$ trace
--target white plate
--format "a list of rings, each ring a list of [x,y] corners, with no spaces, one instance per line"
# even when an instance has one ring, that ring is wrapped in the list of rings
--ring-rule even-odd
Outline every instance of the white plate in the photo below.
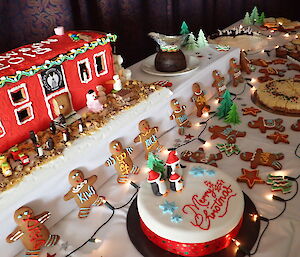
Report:
[[[190,56],[185,56],[186,58],[187,63],[187,67],[183,70],[175,72],[161,72],[156,70],[154,64],[155,56],[157,55],[152,55],[143,61],[141,68],[143,71],[147,73],[152,75],[163,76],[175,76],[184,75],[193,71],[199,67],[201,62],[199,58],[198,57]]]

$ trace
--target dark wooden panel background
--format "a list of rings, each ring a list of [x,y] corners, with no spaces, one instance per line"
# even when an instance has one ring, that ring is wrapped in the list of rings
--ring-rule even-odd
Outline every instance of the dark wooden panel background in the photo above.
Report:
[[[179,32],[182,21],[186,21],[191,31],[197,33],[201,27],[207,35],[219,28],[223,28],[243,18],[246,11],[251,11],[255,4],[260,11],[264,11],[267,17],[285,17],[296,20],[300,20],[300,0],[0,0],[0,53],[28,43],[40,41],[53,34],[53,28],[61,24],[67,29],[90,29],[117,33],[119,37],[117,45],[118,52],[124,57],[127,66],[144,58],[155,51],[155,44],[148,38],[147,33],[153,31],[168,34],[175,34]]]

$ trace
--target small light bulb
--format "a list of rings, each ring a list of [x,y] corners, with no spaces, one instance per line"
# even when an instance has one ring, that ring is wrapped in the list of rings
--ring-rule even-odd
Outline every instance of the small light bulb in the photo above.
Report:
[[[242,24],[240,24],[239,27],[241,30],[243,28]]]
[[[261,53],[264,53],[265,51],[266,50],[262,50]]]
[[[251,81],[251,83],[256,83],[257,81],[257,79],[256,78],[252,78]]]
[[[279,45],[277,45],[276,44],[275,49],[279,48]]]
[[[268,200],[272,201],[273,199],[273,194],[268,194],[265,196]]]
[[[253,221],[256,222],[258,218],[258,215],[256,214],[250,214],[250,216],[251,216]]]
[[[239,241],[235,239],[232,239],[232,240],[237,247],[239,247],[241,245]]]
[[[274,30],[270,30],[270,33],[274,33],[275,31]]]
[[[206,118],[209,117],[209,113],[207,112],[203,112],[202,117]]]
[[[284,37],[289,37],[290,35],[291,34],[288,33],[284,34]]]
[[[211,146],[211,143],[207,141],[203,144],[204,147],[208,147]]]
[[[278,22],[278,23],[280,26],[284,24],[282,22]]]
[[[218,105],[219,104],[219,100],[217,98],[214,102],[214,104]]]
[[[273,37],[270,35],[268,35],[268,38],[271,39]]]

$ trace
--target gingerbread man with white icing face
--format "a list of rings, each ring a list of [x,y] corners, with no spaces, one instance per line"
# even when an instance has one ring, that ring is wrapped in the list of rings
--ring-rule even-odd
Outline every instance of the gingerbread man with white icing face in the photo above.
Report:
[[[227,88],[226,87],[225,83],[225,79],[219,71],[215,70],[214,70],[212,74],[213,75],[214,81],[212,85],[212,87],[214,87],[216,88],[218,97],[216,98],[220,100],[225,92]]]
[[[106,166],[109,166],[114,165],[116,170],[118,171],[118,180],[117,178],[118,183],[126,183],[128,182],[128,178],[130,173],[134,174],[138,174],[139,172],[139,168],[135,165],[134,165],[130,156],[130,155],[133,151],[133,147],[128,147],[124,149],[122,145],[119,141],[115,140],[110,143],[110,151],[112,155],[105,163]]]
[[[75,199],[75,201],[80,209],[78,215],[79,218],[87,218],[90,212],[92,207],[97,206],[101,206],[105,202],[105,198],[103,196],[99,196],[93,186],[97,179],[97,176],[95,175],[85,179],[83,174],[81,170],[75,169],[70,172],[69,177],[69,182],[72,187],[64,197],[64,200],[67,201],[73,198]]]
[[[145,153],[145,158],[147,161],[149,153],[152,152],[161,151],[163,148],[163,146],[159,144],[156,134],[158,131],[158,127],[155,127],[151,128],[148,121],[147,120],[143,120],[139,122],[139,127],[140,133],[134,140],[135,143],[142,142],[144,147]]]
[[[188,117],[185,113],[186,106],[184,105],[180,106],[180,105],[177,99],[172,99],[170,105],[173,111],[170,117],[171,120],[175,119],[176,122],[179,128],[178,131],[179,135],[183,135],[185,130],[185,128],[189,128],[191,127],[191,123],[188,119]]]
[[[191,97],[191,101],[194,102],[197,109],[197,116],[200,117],[201,117],[204,112],[209,112],[210,108],[210,106],[206,104],[206,100],[205,95],[202,89],[201,88],[199,83],[194,83],[192,87],[193,92],[193,96]]]
[[[231,78],[233,82],[233,86],[236,87],[238,86],[238,84],[243,82],[244,80],[242,76],[241,70],[241,66],[238,64],[235,58],[231,58],[229,62],[230,66],[228,72],[231,76]]]
[[[18,226],[11,234],[7,236],[6,240],[9,244],[16,241],[21,238],[23,244],[27,250],[25,254],[26,257],[38,257],[41,251],[42,247],[47,247],[56,245],[60,237],[57,235],[51,235],[48,229],[43,223],[50,218],[50,212],[44,212],[38,215],[34,216],[33,211],[30,207],[23,206],[16,210],[14,215],[14,219]]]

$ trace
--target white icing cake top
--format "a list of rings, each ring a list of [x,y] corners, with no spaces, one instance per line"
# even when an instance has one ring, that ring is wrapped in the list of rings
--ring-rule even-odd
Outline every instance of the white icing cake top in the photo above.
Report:
[[[146,226],[156,234],[164,238],[174,241],[184,243],[204,243],[216,239],[225,235],[236,227],[242,218],[244,207],[244,199],[243,194],[238,184],[229,176],[220,170],[212,166],[200,164],[190,164],[184,170],[183,176],[184,182],[184,188],[182,192],[178,192],[170,191],[166,197],[156,196],[152,193],[151,185],[147,183],[143,183],[139,191],[137,202],[139,214]]]

